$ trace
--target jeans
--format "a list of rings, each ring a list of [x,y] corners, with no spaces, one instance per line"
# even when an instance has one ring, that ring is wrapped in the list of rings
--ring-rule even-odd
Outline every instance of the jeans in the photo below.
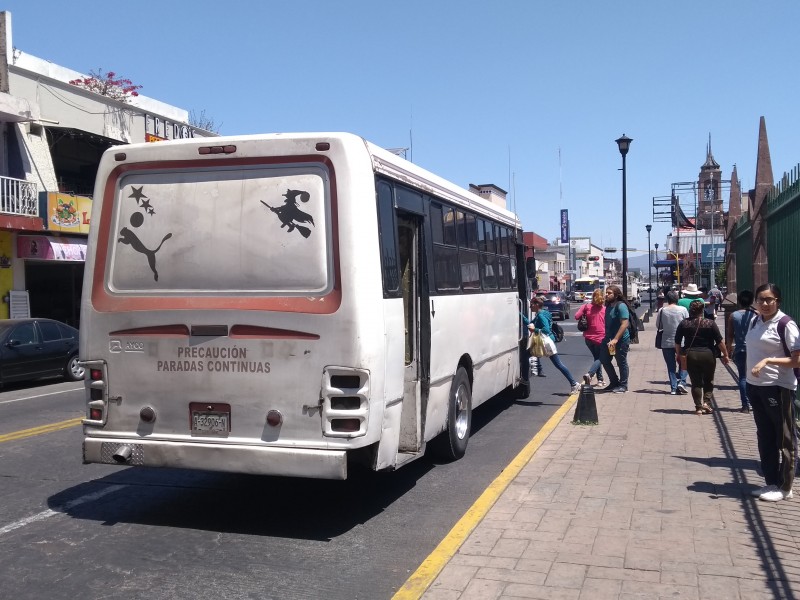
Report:
[[[667,348],[662,348],[662,354],[667,367],[667,371],[669,379],[671,392],[676,392],[678,381],[685,386],[688,372],[685,370],[679,370],[676,360],[676,354],[674,346]]]
[[[593,342],[586,338],[584,338],[585,343],[591,353],[594,360],[588,372],[589,377],[597,375],[598,382],[603,382],[603,372],[602,374],[600,355],[603,344]]]
[[[619,341],[616,345],[616,354],[612,357],[608,351],[608,347],[606,343],[601,344],[601,353],[600,360],[609,378],[609,385],[611,388],[618,387],[623,387],[627,389],[628,383],[629,370],[627,356],[630,346],[629,342]],[[619,369],[619,376],[616,372],[612,363],[612,358],[616,358],[617,365]]]
[[[571,383],[569,384],[573,386],[577,383],[565,365],[562,363],[558,354],[554,354],[549,357],[552,363],[564,376]]]
[[[739,390],[742,408],[745,408],[749,407],[749,403],[747,394],[746,373],[746,352],[734,352],[733,359],[737,369]]]

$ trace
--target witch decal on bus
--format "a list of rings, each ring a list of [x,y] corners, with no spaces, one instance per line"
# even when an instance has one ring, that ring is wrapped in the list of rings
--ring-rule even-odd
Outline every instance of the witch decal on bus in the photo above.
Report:
[[[277,215],[281,223],[281,228],[287,227],[288,233],[296,229],[305,239],[310,236],[311,230],[307,227],[299,225],[298,223],[309,223],[313,226],[315,226],[311,215],[300,210],[297,201],[299,196],[299,200],[304,203],[309,201],[311,195],[307,191],[287,189],[287,192],[283,195],[285,199],[282,206],[274,207],[261,200],[264,205]]]
[[[156,269],[156,254],[161,248],[165,241],[172,237],[172,233],[167,233],[163,238],[160,244],[154,249],[150,249],[146,247],[133,230],[123,226],[119,233],[118,243],[122,243],[128,245],[137,252],[144,254],[147,258],[149,267],[153,273],[155,281],[158,281],[158,273]],[[144,212],[149,216],[154,216],[155,211],[150,203],[150,199],[142,192],[143,186],[137,187],[132,187],[133,192],[128,198],[134,198],[138,207],[142,208],[143,212],[137,211],[132,213],[129,218],[129,222],[133,228],[139,228],[144,222]]]

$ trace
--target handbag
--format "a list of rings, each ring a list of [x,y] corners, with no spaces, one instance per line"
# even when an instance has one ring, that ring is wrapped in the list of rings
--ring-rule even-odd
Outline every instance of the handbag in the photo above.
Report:
[[[543,336],[539,333],[535,332],[530,335],[529,346],[529,352],[532,356],[537,357],[541,357],[545,356],[544,349],[543,340]]]
[[[577,329],[580,331],[587,331],[589,326],[587,317],[585,311],[579,318],[577,322]]]
[[[657,330],[655,338],[655,348],[661,349],[662,345],[663,334],[663,330],[660,325],[661,315],[661,311],[659,311],[656,324]]]
[[[543,344],[544,356],[549,357],[557,353],[557,349],[555,343],[551,337],[547,335],[540,335]]]

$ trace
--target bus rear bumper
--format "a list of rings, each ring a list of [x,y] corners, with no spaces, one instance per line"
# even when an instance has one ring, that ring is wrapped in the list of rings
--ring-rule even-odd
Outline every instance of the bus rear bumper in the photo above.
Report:
[[[277,476],[287,476],[329,479],[347,479],[347,459],[345,450],[329,450],[301,449],[229,444],[213,444],[192,442],[85,438],[83,444],[83,463],[114,464],[124,466],[166,467]]]

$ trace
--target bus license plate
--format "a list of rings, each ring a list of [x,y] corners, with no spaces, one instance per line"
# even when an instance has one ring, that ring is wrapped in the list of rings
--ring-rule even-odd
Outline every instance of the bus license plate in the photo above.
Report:
[[[193,406],[190,408],[191,418],[191,431],[192,435],[220,436],[227,436],[230,431],[230,412],[229,405],[217,406],[204,405],[201,410]]]

